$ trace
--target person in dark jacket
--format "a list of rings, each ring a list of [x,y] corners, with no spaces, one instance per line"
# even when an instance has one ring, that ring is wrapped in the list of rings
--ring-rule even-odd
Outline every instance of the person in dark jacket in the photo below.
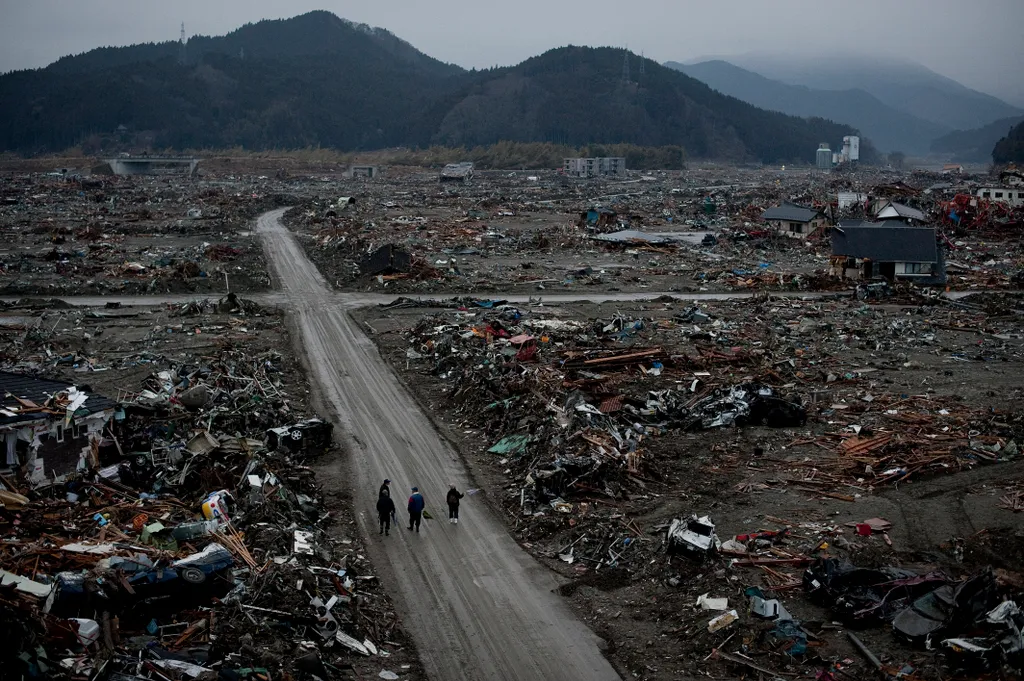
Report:
[[[390,492],[390,488],[389,486],[391,482],[390,479],[385,479],[379,489],[379,494],[385,494],[390,497],[391,496]]]
[[[422,515],[425,505],[424,497],[418,492],[418,487],[412,487],[412,494],[409,498],[408,504],[409,520],[409,531],[413,530],[415,525],[415,531],[419,532]]]
[[[376,508],[378,513],[380,529],[380,534],[389,535],[391,520],[395,513],[396,508],[394,503],[390,496],[385,492],[381,492],[379,496]]]
[[[460,500],[465,496],[457,490],[456,485],[452,484],[447,494],[446,499],[449,511],[449,522],[452,524],[458,524]]]

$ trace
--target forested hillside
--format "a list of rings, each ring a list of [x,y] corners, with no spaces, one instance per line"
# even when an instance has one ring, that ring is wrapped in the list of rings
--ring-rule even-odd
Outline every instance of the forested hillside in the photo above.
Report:
[[[347,150],[368,150],[395,146],[422,147],[433,144],[472,146],[507,141],[683,147],[688,156],[771,162],[812,161],[818,142],[836,143],[853,128],[821,119],[805,119],[768,112],[719,93],[696,80],[647,60],[641,76],[640,58],[632,55],[634,78],[623,80],[623,50],[570,47],[557,49],[513,67],[471,72],[441,63],[384,30],[353,24],[324,11],[246,26],[223,37],[188,39],[183,63],[176,42],[101,49],[59,60],[45,69],[0,75],[0,149],[32,154],[59,150],[113,133],[122,124],[134,138],[143,132],[154,149],[221,148],[239,146],[253,150],[321,146]]]

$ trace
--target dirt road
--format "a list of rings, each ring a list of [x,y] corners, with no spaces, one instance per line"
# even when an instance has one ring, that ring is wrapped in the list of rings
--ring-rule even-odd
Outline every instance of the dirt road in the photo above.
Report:
[[[372,342],[358,328],[280,220],[283,210],[261,216],[257,225],[278,287],[289,297],[289,308],[317,389],[331,410],[350,454],[350,485],[362,533],[370,538],[376,566],[387,567],[385,576],[404,613],[405,626],[414,638],[431,679],[603,680],[620,678],[598,649],[598,638],[573,615],[553,590],[557,585],[554,576],[515,544],[481,499],[469,496],[463,501],[463,523],[449,526],[443,498],[451,482],[464,490],[473,486],[455,452],[438,436],[427,416],[384,364]],[[390,478],[401,522],[388,538],[379,537],[373,509],[378,485],[386,477]],[[407,493],[414,484],[423,492],[435,520],[426,521],[420,534],[408,532],[402,519]]]

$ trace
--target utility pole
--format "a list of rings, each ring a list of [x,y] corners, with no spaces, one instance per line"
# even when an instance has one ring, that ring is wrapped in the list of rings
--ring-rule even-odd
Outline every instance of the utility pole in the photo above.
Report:
[[[179,63],[183,65],[187,63],[187,56],[186,37],[184,24],[182,21],[181,25],[179,55]]]

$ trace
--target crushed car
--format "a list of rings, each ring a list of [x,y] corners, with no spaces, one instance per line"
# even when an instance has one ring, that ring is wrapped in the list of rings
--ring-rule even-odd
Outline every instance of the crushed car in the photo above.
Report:
[[[698,557],[702,557],[718,551],[721,547],[721,543],[715,531],[715,525],[709,516],[698,516],[694,514],[686,519],[674,519],[669,527],[667,535],[669,553],[680,553]]]

